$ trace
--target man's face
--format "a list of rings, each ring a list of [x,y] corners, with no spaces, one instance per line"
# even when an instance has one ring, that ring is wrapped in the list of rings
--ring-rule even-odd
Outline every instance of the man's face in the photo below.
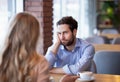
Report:
[[[58,29],[57,30],[58,36],[61,42],[64,46],[68,46],[72,45],[76,36],[76,33],[71,32],[70,28],[69,30],[69,25],[65,24],[60,24],[62,25],[58,25]]]

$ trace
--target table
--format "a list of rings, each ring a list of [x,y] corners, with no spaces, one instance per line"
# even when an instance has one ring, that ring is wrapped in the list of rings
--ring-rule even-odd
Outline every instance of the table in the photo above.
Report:
[[[120,82],[120,75],[116,75],[104,74],[94,74],[95,79],[94,82]],[[59,81],[64,74],[49,74],[54,78],[54,82],[59,82]],[[77,82],[81,82],[78,80],[74,81]]]
[[[94,74],[95,79],[94,82],[120,82],[120,75],[115,75],[103,74]],[[76,80],[76,82],[81,82],[78,80]]]
[[[113,51],[120,51],[120,45],[118,44],[93,44],[93,45],[95,48],[95,52],[102,50]]]
[[[52,82],[59,82],[59,80],[60,80],[63,75],[64,77],[64,74],[57,74],[51,73],[50,76],[54,78],[53,79],[54,81]]]
[[[109,39],[113,39],[119,37],[120,37],[120,34],[100,34],[100,36],[104,36],[108,38]]]

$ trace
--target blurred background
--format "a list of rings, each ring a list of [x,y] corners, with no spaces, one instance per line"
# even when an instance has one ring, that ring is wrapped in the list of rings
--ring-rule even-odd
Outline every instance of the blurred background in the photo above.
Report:
[[[92,36],[101,35],[102,31],[106,29],[112,29],[116,30],[119,35],[120,29],[120,0],[0,0],[0,40],[0,48],[1,50],[4,43],[6,34],[9,30],[8,27],[8,23],[11,17],[15,15],[16,13],[26,11],[33,14],[35,16],[36,16],[39,21],[42,28],[40,30],[40,40],[38,43],[38,51],[44,54],[49,46],[51,45],[54,38],[53,38],[56,25],[56,22],[61,18],[64,16],[73,16],[78,22],[78,28],[77,37],[84,39],[85,39]]]

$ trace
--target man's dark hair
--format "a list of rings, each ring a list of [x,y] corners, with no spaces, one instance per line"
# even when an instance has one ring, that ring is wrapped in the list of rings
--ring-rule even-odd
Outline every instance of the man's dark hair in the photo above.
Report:
[[[57,22],[57,26],[63,24],[68,24],[71,31],[73,32],[74,29],[77,29],[78,25],[77,21],[71,16],[67,16],[65,17],[64,17]]]

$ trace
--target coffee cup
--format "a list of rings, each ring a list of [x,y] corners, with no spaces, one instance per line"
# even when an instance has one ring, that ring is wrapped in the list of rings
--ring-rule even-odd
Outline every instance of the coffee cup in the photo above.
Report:
[[[51,76],[50,75],[49,80],[50,82],[54,82],[54,78]]]
[[[84,79],[89,80],[93,77],[93,73],[89,71],[85,71],[83,72],[78,72],[77,75],[78,77],[79,75],[80,79]]]

